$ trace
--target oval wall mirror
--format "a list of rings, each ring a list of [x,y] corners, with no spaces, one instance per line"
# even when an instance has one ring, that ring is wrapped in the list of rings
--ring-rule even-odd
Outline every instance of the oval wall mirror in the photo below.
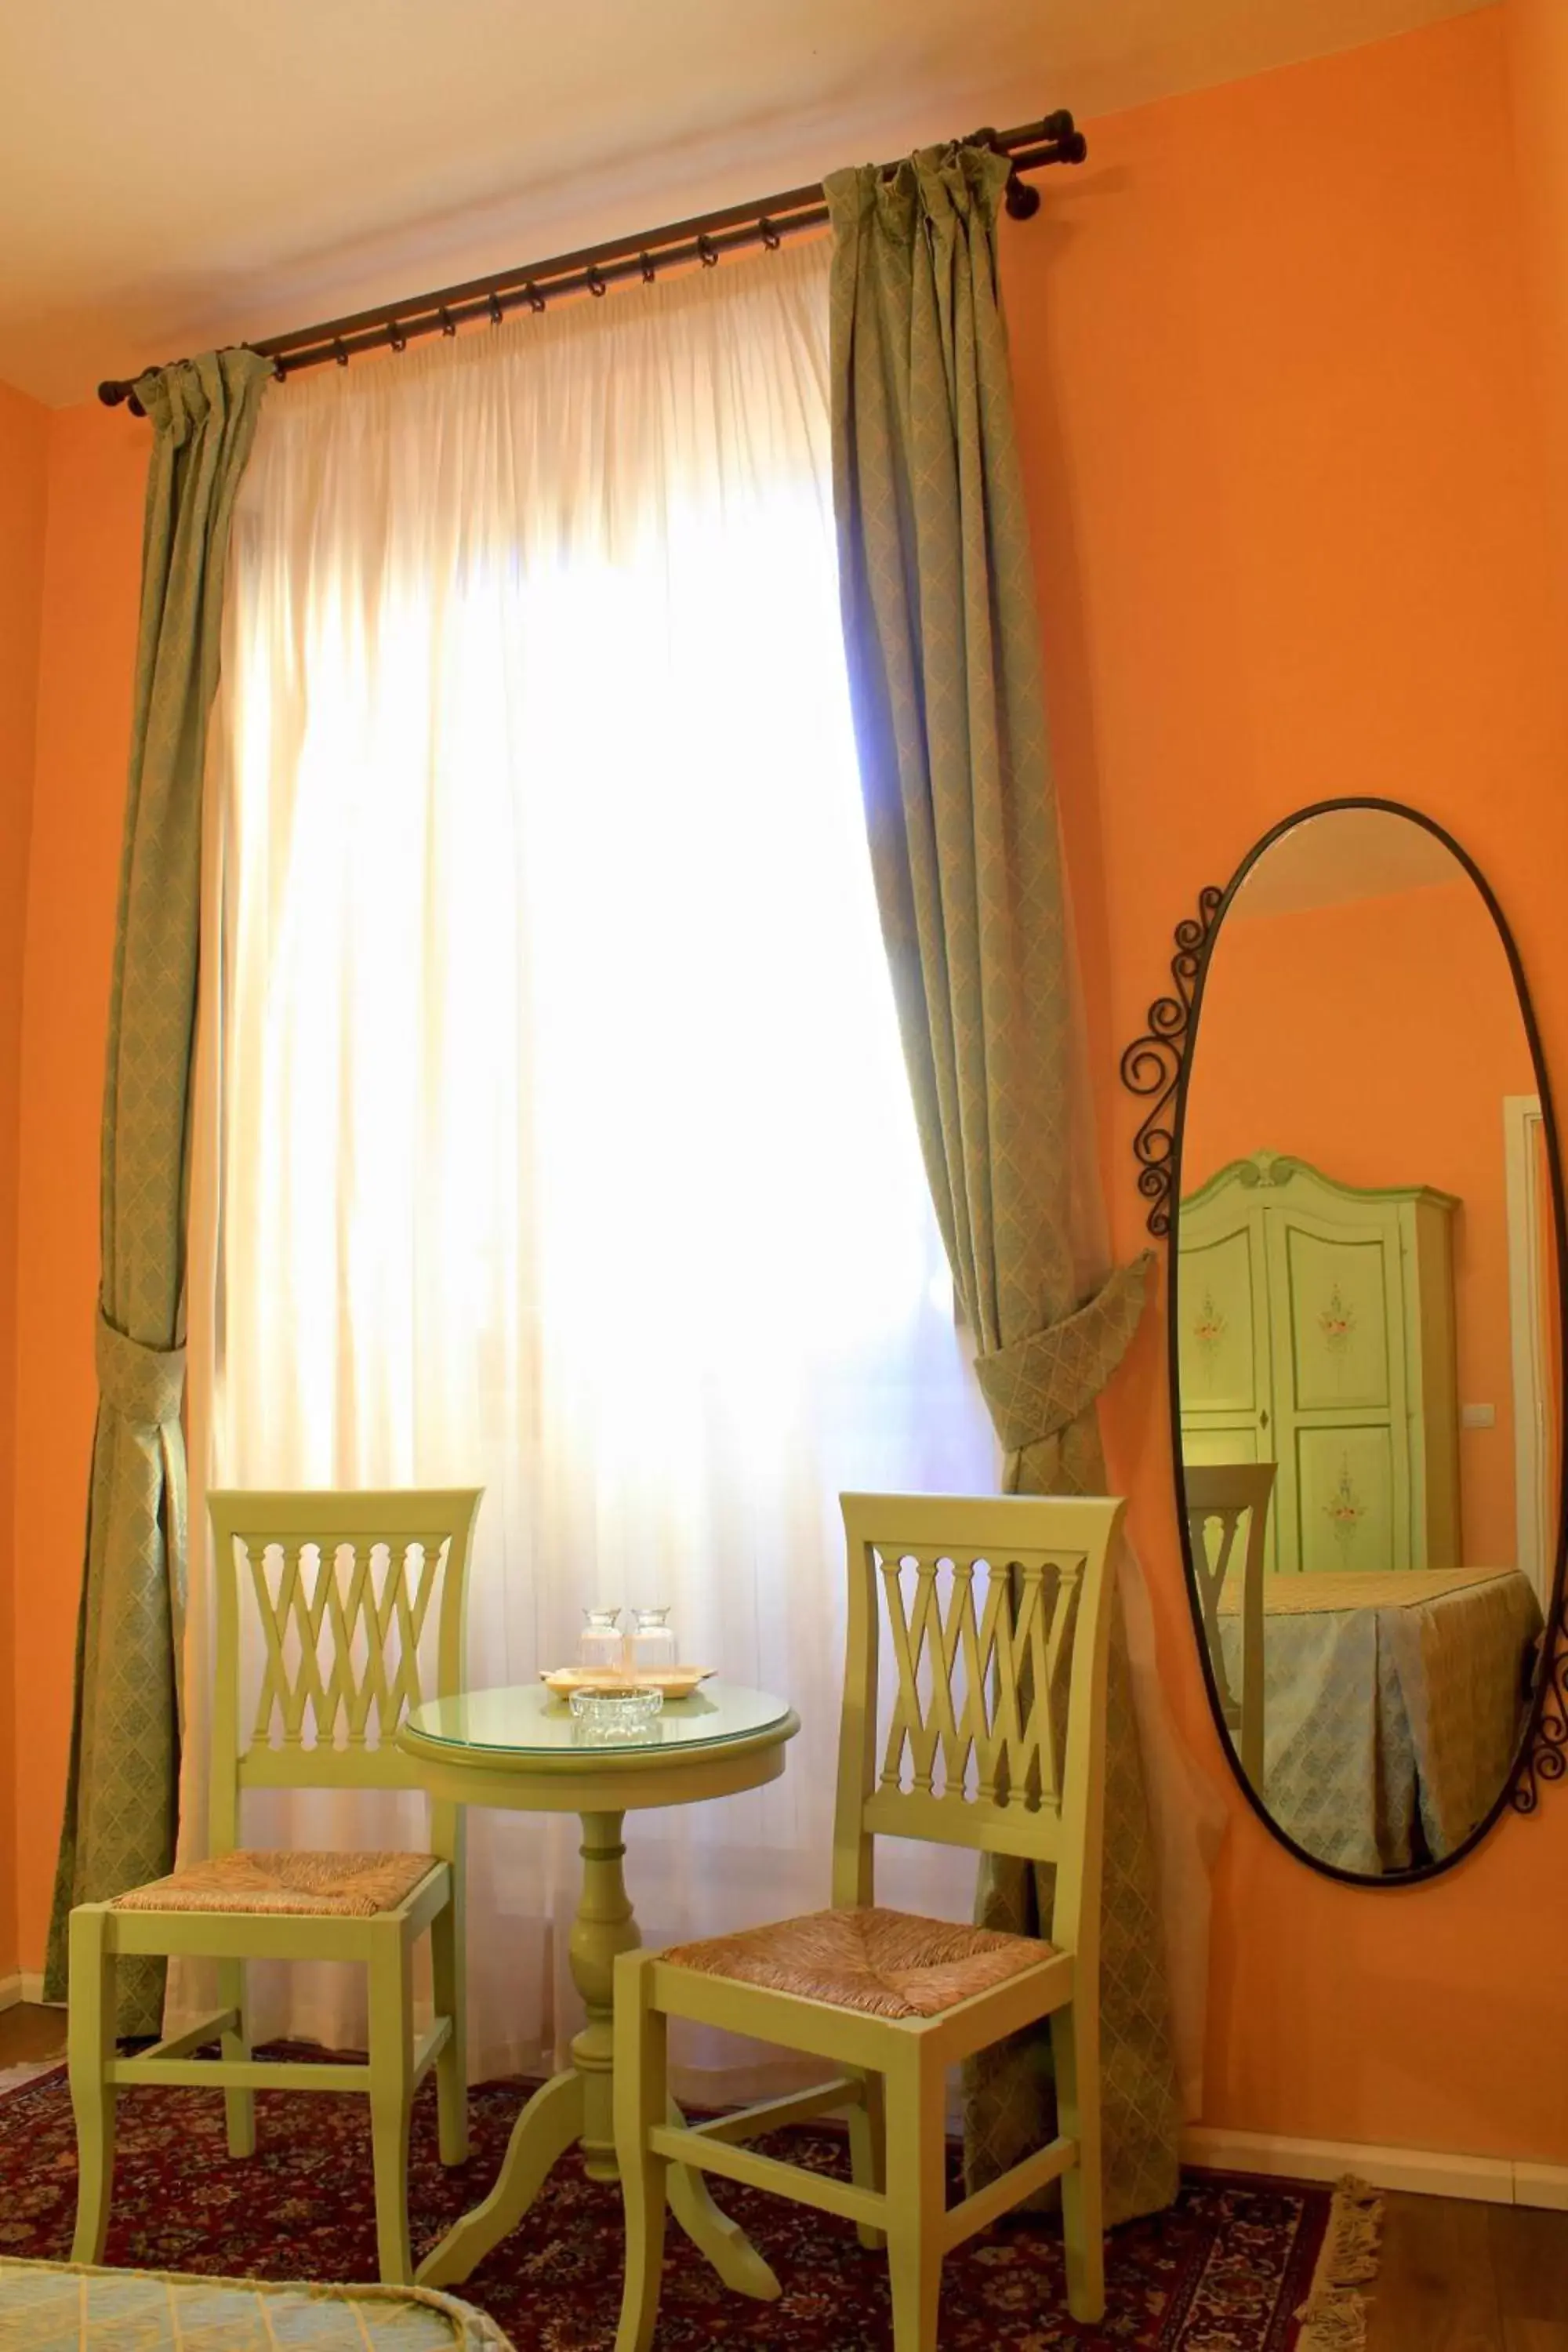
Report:
[[[1394,803],[1344,801],[1300,812],[1256,845],[1189,946],[1191,1025],[1175,1088],[1168,1194],[1173,1434],[1193,1618],[1217,1723],[1243,1788],[1276,1833],[1307,1862],[1359,1882],[1404,1882],[1453,1864],[1513,1801],[1531,1804],[1537,1770],[1562,1777],[1562,1687],[1552,1683],[1552,1635],[1563,1604],[1563,1207],[1551,1101],[1520,962],[1495,900],[1472,862],[1436,824]]]

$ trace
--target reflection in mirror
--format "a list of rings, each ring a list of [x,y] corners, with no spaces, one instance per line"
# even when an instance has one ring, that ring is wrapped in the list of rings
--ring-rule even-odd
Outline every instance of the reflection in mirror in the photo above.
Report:
[[[1173,1256],[1176,1408],[1194,1604],[1217,1710],[1236,1763],[1273,1822],[1308,1855],[1343,1872],[1376,1878],[1431,1866],[1459,1848],[1503,1795],[1518,1754],[1557,1573],[1562,1346],[1551,1153],[1530,1039],[1500,929],[1474,880],[1444,840],[1405,814],[1355,805],[1310,814],[1275,838],[1244,874],[1209,945],[1184,1089]]]

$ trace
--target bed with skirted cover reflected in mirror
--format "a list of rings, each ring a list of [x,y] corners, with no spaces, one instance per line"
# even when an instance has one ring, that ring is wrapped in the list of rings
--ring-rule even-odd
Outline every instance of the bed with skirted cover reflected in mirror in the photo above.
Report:
[[[1154,1100],[1137,1139],[1152,1229],[1170,1234],[1169,1339],[1178,1507],[1202,1664],[1226,1751],[1254,1805],[1302,1859],[1359,1880],[1405,1879],[1450,1864],[1513,1803],[1526,1810],[1561,1758],[1562,1683],[1550,1633],[1562,1618],[1562,1203],[1550,1095],[1520,962],[1495,899],[1461,848],[1421,814],[1387,803],[1342,802],[1299,813],[1268,835],[1177,932],[1176,988],[1122,1059],[1126,1082]]]

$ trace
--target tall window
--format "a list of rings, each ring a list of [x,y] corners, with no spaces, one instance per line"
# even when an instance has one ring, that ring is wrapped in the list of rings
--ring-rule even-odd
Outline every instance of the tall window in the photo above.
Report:
[[[268,400],[237,520],[217,766],[223,860],[214,1475],[239,1484],[484,1483],[471,1614],[474,1683],[523,1682],[573,1654],[584,1603],[669,1602],[687,1658],[787,1696],[805,1721],[784,1780],[762,1793],[640,1820],[628,1864],[645,1933],[701,1932],[825,1900],[842,1631],[839,1487],[989,1486],[992,1441],[967,1378],[919,1156],[869,878],[839,638],[827,458],[826,250],[805,247],[289,385]],[[474,1823],[472,1960],[480,2063],[535,2063],[569,2031],[559,1935],[575,1880],[567,1829],[491,1816]],[[347,1843],[414,1832],[364,1801],[278,1799],[268,1834]],[[336,2036],[353,2026],[323,1979],[283,2022]]]

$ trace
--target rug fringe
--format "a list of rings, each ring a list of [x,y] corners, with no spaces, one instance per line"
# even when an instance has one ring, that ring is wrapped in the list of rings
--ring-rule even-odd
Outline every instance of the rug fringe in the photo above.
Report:
[[[0,2070],[0,2097],[10,2091],[19,2089],[47,2074],[64,2070],[67,2061],[62,2055],[46,2061],[24,2063]]]
[[[1357,2176],[1344,2175],[1336,2182],[1330,2217],[1308,2298],[1294,2314],[1302,2324],[1295,2352],[1365,2352],[1368,2305],[1363,2291],[1378,2274],[1384,2210],[1383,2195]]]

